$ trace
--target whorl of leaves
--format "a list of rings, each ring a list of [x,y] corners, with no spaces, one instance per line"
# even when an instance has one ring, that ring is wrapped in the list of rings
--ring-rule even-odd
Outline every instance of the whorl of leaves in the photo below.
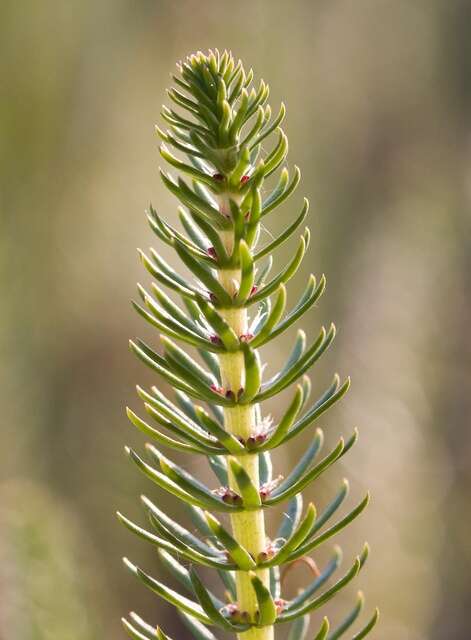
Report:
[[[317,429],[304,456],[282,481],[273,481],[270,451],[305,431],[348,390],[349,380],[341,381],[337,374],[322,395],[309,405],[310,383],[306,373],[334,341],[336,327],[322,328],[310,346],[301,330],[281,371],[264,381],[258,349],[278,337],[315,305],[325,289],[325,279],[310,276],[302,296],[287,310],[286,284],[297,272],[309,243],[309,230],[304,227],[289,261],[271,277],[272,253],[301,227],[308,213],[307,199],[277,237],[260,233],[262,223],[292,195],[301,177],[296,166],[291,176],[284,165],[289,145],[281,126],[286,111],[283,105],[274,116],[268,103],[269,87],[262,81],[254,86],[252,71],[247,72],[227,51],[194,54],[178,65],[178,74],[173,76],[175,86],[167,92],[174,108],[162,107],[166,130],[157,127],[162,157],[178,172],[173,176],[161,169],[163,184],[180,200],[179,216],[182,231],[163,219],[151,206],[147,218],[160,243],[171,247],[193,278],[178,274],[157,251],[140,252],[142,262],[155,280],[149,292],[139,285],[140,302],[133,303],[139,314],[161,333],[162,355],[141,340],[130,342],[134,353],[176,391],[174,400],[157,387],[137,390],[148,416],[146,421],[128,409],[129,420],[154,443],[147,445],[148,462],[130,448],[125,449],[131,461],[154,483],[188,505],[197,535],[171,519],[148,498],[142,498],[150,527],[144,528],[119,513],[122,524],[157,549],[163,565],[179,581],[184,594],[169,588],[126,559],[126,565],[147,587],[176,608],[197,640],[216,640],[209,626],[240,634],[254,626],[291,624],[289,640],[307,639],[310,614],[321,607],[356,577],[369,554],[367,545],[341,576],[328,583],[341,564],[341,551],[335,546],[330,560],[293,599],[285,599],[281,591],[280,571],[330,540],[366,509],[368,496],[346,514],[333,520],[348,494],[347,481],[320,514],[311,503],[303,515],[302,490],[322,475],[356,443],[357,432],[320,458],[324,435]],[[286,502],[282,523],[262,554],[254,558],[211,512],[231,513],[267,508]],[[327,617],[319,622],[312,638],[332,640],[349,635],[354,640],[365,637],[377,622],[378,611],[352,636],[351,628],[363,608],[362,593],[342,621],[332,627]],[[160,447],[206,457],[220,487],[208,487],[162,453]],[[224,408],[246,404],[255,406],[253,434],[244,440],[224,429]],[[245,370],[245,386],[240,389],[222,389],[219,360],[222,355],[242,353]],[[256,617],[238,608],[234,572],[248,572],[259,603]],[[276,425],[263,418],[260,403],[297,382],[293,395]],[[131,637],[140,640],[168,637],[133,612],[122,622]],[[220,310],[249,308],[253,322],[245,335],[237,335]],[[227,598],[223,600],[204,586],[195,567],[199,565],[217,569]],[[243,456],[258,456],[261,487],[254,487],[238,460]],[[230,294],[217,276],[224,269],[240,273],[236,293]],[[254,569],[270,568],[270,590],[263,586]],[[229,488],[228,465],[240,489]],[[182,349],[178,342],[195,349],[200,361]],[[265,182],[274,173],[276,180]],[[199,403],[206,403],[209,413]]]

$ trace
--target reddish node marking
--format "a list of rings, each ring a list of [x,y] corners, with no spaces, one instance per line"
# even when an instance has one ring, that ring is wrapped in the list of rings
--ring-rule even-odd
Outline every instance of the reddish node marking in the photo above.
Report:
[[[283,477],[284,476],[280,475],[278,477],[269,482],[262,485],[260,489],[260,496],[262,500],[267,498],[271,495],[272,491],[276,488],[283,478]]]
[[[222,499],[225,503],[230,504],[241,504],[242,500],[240,496],[228,487],[220,487],[212,492]]]
[[[269,541],[264,551],[263,551],[259,554],[258,559],[261,563],[262,562],[269,560],[274,557],[274,556],[276,552],[276,548],[271,541]]]
[[[282,599],[283,598],[277,598],[273,600],[276,607],[277,616],[278,615],[280,615],[283,611],[287,601]]]

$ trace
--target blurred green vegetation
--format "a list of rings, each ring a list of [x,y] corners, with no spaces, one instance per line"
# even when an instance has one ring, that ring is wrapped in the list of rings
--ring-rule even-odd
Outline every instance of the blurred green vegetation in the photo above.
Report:
[[[465,0],[254,1],[234,3],[109,0],[60,3],[4,0],[0,8],[2,96],[0,103],[0,214],[1,351],[0,390],[2,412],[0,484],[0,637],[18,640],[120,638],[119,615],[132,608],[168,629],[179,640],[187,637],[170,609],[142,590],[121,567],[120,556],[128,554],[159,574],[154,552],[127,534],[114,519],[115,507],[138,517],[138,494],[144,490],[164,501],[169,500],[132,471],[121,453],[124,442],[143,444],[126,424],[123,405],[134,404],[134,383],[148,384],[153,377],[128,355],[127,337],[148,332],[129,307],[136,281],[145,277],[133,248],[154,242],[142,213],[150,199],[160,212],[173,217],[176,205],[159,184],[157,144],[152,133],[175,61],[196,49],[230,48],[271,85],[273,106],[285,100],[291,161],[303,168],[303,188],[271,225],[280,229],[305,194],[311,199],[313,247],[307,269],[328,275],[328,291],[306,330],[314,334],[320,323],[334,319],[340,330],[336,348],[315,371],[314,386],[319,390],[334,370],[353,375],[353,391],[340,407],[321,422],[329,439],[360,426],[361,442],[343,464],[355,498],[369,485],[375,497],[369,511],[342,540],[347,554],[357,552],[366,536],[372,547],[372,560],[361,581],[370,605],[380,604],[383,619],[377,636],[389,640],[468,640],[469,632],[471,548],[470,385],[471,260],[470,227],[471,4]],[[331,476],[311,490],[311,498],[323,502],[341,480]],[[304,439],[290,447],[291,462],[305,445]],[[271,366],[280,361],[279,349],[265,354]]]

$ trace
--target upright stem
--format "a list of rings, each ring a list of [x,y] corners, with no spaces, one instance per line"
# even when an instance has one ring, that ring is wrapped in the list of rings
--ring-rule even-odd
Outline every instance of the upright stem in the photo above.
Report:
[[[265,549],[266,543],[264,513],[262,509],[233,514],[230,516],[234,538],[256,558]],[[220,358],[220,366],[223,387],[236,392],[244,386],[245,378],[244,358],[241,352],[222,354]],[[254,423],[254,406],[249,404],[224,408],[224,418],[226,430],[245,439],[250,436]],[[253,621],[257,610],[257,600],[248,574],[244,571],[236,571],[237,600],[241,611],[247,611]],[[219,310],[230,326],[239,336],[247,333],[248,318],[246,308],[229,308]],[[249,454],[237,458],[250,477],[255,487],[260,488],[258,454]],[[253,627],[248,631],[238,635],[239,639],[248,640],[273,640],[274,636],[273,626],[259,628]],[[219,275],[220,281],[229,293],[233,294],[235,289],[234,282],[240,280],[240,270],[220,270]],[[256,572],[266,586],[269,586],[269,569],[261,569]],[[231,488],[237,491],[237,485],[230,472],[229,483]]]

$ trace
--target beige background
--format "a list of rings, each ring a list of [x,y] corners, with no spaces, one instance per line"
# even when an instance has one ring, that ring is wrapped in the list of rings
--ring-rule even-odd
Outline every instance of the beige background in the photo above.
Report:
[[[336,346],[313,372],[314,390],[324,388],[334,370],[353,376],[353,389],[345,401],[320,421],[329,443],[358,425],[361,439],[354,451],[307,493],[321,504],[347,475],[352,484],[352,502],[369,486],[374,496],[369,512],[340,537],[348,561],[367,538],[372,548],[371,560],[359,580],[370,608],[377,602],[382,610],[381,628],[372,637],[390,640],[467,640],[470,636],[470,435],[470,229],[470,4],[464,0],[337,0],[250,2],[116,0],[55,2],[4,0],[0,9],[0,62],[2,85],[0,105],[1,229],[0,397],[3,421],[0,437],[0,634],[1,640],[109,640],[123,637],[118,617],[133,608],[177,638],[188,638],[171,609],[150,595],[123,570],[119,557],[126,553],[157,575],[164,575],[152,550],[131,536],[113,518],[116,507],[139,519],[138,493],[146,490],[162,503],[171,502],[137,474],[121,454],[124,443],[144,443],[127,424],[122,408],[128,403],[137,408],[134,383],[148,384],[153,378],[127,351],[127,337],[151,335],[128,305],[137,280],[148,282],[134,249],[155,242],[142,214],[149,201],[171,219],[176,202],[164,191],[156,173],[159,161],[153,129],[176,60],[199,48],[228,47],[270,85],[273,108],[283,99],[288,109],[289,162],[300,165],[304,179],[296,197],[270,221],[270,230],[280,229],[297,211],[303,194],[311,199],[312,250],[291,291],[299,291],[308,272],[327,273],[328,289],[321,303],[304,324],[309,336],[333,318],[340,330]],[[274,459],[279,472],[292,465],[308,442],[305,436]],[[271,369],[281,361],[286,339],[264,353]],[[353,589],[329,609],[333,617],[350,604]],[[275,416],[281,407],[274,402],[269,407]],[[173,502],[169,512],[182,517]]]

